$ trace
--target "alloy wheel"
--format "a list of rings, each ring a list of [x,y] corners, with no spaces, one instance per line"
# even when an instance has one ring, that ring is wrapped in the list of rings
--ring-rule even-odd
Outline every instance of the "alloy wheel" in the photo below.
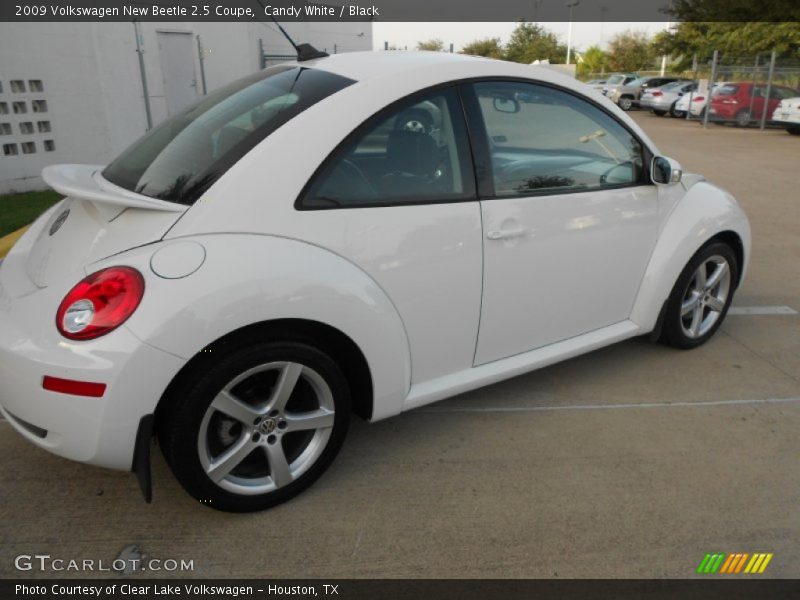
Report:
[[[317,461],[328,443],[335,422],[335,408],[332,391],[322,376],[309,366],[294,362],[270,362],[247,370],[226,384],[215,397],[206,411],[198,432],[197,447],[201,465],[210,480],[227,491],[244,495],[264,494],[286,486],[296,480]]]
[[[695,339],[702,337],[711,329],[720,318],[726,306],[731,286],[731,270],[727,260],[719,255],[713,255],[702,262],[695,271],[683,295],[680,314],[681,326],[683,332],[688,338]]]

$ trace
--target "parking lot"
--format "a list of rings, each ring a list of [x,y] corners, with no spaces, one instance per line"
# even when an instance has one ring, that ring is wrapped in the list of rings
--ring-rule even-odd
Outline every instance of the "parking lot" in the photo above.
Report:
[[[774,552],[765,577],[800,577],[800,316],[783,307],[800,311],[800,207],[796,182],[800,140],[780,130],[764,132],[686,122],[632,112],[664,153],[730,190],[744,205],[753,225],[753,259],[745,283],[733,301],[737,309],[710,343],[694,351],[679,351],[636,339],[372,425],[355,420],[343,451],[329,472],[298,499],[261,514],[235,515],[216,512],[193,501],[174,481],[158,451],[154,451],[154,504],[144,504],[133,476],[76,464],[37,450],[0,421],[0,577],[42,576],[13,568],[18,554],[49,554],[54,557],[111,561],[128,545],[137,544],[146,557],[193,560],[195,577],[543,577],[691,577],[707,552]],[[58,572],[51,576],[92,576],[98,573]]]

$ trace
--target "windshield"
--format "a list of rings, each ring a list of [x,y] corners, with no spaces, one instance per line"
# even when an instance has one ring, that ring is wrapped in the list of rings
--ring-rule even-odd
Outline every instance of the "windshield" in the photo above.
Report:
[[[286,122],[320,100],[352,84],[352,80],[322,70],[280,65],[239,80],[210,94],[194,105],[160,124],[128,148],[103,171],[103,177],[118,186],[148,196],[187,205],[193,204],[206,189],[252,148]]]
[[[616,84],[622,82],[625,77],[622,75],[615,75],[610,77],[607,81],[608,84]]]

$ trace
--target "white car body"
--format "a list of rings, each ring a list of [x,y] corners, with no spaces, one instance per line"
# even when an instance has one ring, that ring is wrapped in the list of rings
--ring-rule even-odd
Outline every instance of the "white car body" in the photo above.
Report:
[[[775,123],[783,125],[788,129],[796,130],[800,128],[800,97],[788,98],[782,100],[773,112],[772,119]]]
[[[575,80],[544,68],[448,54],[395,52],[342,54],[301,64],[351,78],[357,82],[314,104],[264,139],[225,172],[191,208],[119,188],[102,177],[101,166],[61,166],[44,169],[45,181],[68,197],[38,218],[0,265],[0,411],[20,434],[39,447],[72,460],[131,471],[140,420],[154,413],[168,386],[188,361],[221,337],[256,323],[290,320],[324,325],[346,336],[366,358],[372,386],[367,416],[373,422],[656,329],[662,308],[681,272],[700,246],[723,232],[740,240],[743,277],[751,248],[748,219],[730,194],[693,174],[674,185],[643,185],[598,191],[420,205],[297,211],[294,200],[330,153],[368,118],[388,105],[419,90],[458,80],[489,78],[535,80],[591,100],[637,136],[654,157],[660,153],[644,131],[610,101]],[[125,323],[109,334],[88,342],[63,338],[54,324],[55,311],[65,294],[85,276],[109,266],[133,266],[147,283],[141,303]],[[83,397],[42,389],[43,376],[107,384],[103,397]],[[66,210],[71,211],[60,232],[51,233]]]
[[[702,117],[704,110],[708,103],[709,92],[707,88],[702,88],[697,91],[686,93],[679,98],[675,106],[677,111],[684,112],[688,110],[689,114],[695,117]],[[713,85],[712,89],[728,84],[726,82],[719,82]]]

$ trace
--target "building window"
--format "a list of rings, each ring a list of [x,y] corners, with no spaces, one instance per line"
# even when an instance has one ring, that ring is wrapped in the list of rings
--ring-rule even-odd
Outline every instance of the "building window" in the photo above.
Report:
[[[43,82],[40,80],[29,80],[28,83],[30,92],[44,92],[43,86]]]
[[[33,100],[31,103],[33,112],[38,113],[47,112],[47,104],[46,100]]]
[[[0,93],[4,92],[3,91],[3,86],[1,81],[0,83]]]
[[[51,131],[51,125],[49,121],[38,121],[37,124],[38,129],[39,133],[46,133]]]
[[[3,144],[3,154],[6,156],[13,156],[18,154],[18,149],[17,144],[13,143],[8,144]]]
[[[10,83],[12,93],[22,93],[26,92],[26,89],[24,80],[11,80]]]
[[[9,123],[0,123],[0,135],[11,135],[12,131],[11,124]]]
[[[16,114],[22,114],[27,113],[27,107],[26,102],[22,101],[17,101],[12,103],[13,113]]]
[[[32,122],[21,122],[19,124],[20,132],[23,134],[34,134],[34,126]]]
[[[55,150],[54,140],[45,140],[44,143],[44,150],[47,152],[51,152]]]
[[[36,152],[35,143],[33,142],[23,142],[21,145],[23,154],[31,154]]]
[[[9,110],[8,103],[6,102],[0,102],[0,114],[8,114]]]

